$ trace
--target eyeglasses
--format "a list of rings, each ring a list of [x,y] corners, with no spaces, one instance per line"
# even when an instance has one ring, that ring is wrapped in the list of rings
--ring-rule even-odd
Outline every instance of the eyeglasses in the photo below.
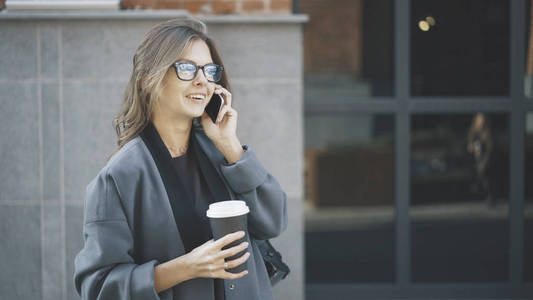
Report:
[[[217,82],[221,79],[222,75],[223,67],[213,63],[207,64],[203,66],[199,66],[191,62],[177,62],[173,64],[178,78],[185,81],[189,81],[193,80],[196,76],[199,69],[203,69],[202,70],[206,78],[210,82]]]

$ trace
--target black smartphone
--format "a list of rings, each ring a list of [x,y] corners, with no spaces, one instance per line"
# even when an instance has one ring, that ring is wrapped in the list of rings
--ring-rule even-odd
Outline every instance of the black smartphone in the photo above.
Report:
[[[213,95],[205,109],[206,112],[211,119],[213,123],[215,123],[219,112],[224,103],[224,100],[221,95],[217,94],[213,94]]]

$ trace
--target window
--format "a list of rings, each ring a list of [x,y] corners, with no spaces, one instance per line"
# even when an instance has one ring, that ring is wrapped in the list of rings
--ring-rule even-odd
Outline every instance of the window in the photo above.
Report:
[[[411,147],[411,181],[412,279],[416,282],[479,282],[506,281],[508,274],[508,190],[509,175],[508,117],[503,114],[477,114],[434,115],[418,114],[412,116]]]

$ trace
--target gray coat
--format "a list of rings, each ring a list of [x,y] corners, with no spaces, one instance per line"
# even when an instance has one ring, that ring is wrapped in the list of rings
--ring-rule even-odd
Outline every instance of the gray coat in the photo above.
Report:
[[[83,299],[174,299],[195,300],[212,299],[214,294],[212,279],[196,278],[179,284],[158,294],[154,288],[154,266],[175,258],[186,253],[162,178],[145,141],[137,136],[118,151],[87,187],[84,212],[84,223],[83,227],[84,247],[76,257],[74,280],[76,289]],[[224,280],[226,300],[273,299],[269,279],[255,239],[268,239],[277,237],[287,226],[286,196],[277,182],[263,167],[252,150],[248,148],[238,162],[228,165],[222,155],[202,130],[195,128],[192,134],[223,182],[232,198],[244,200],[249,207],[248,222],[251,255],[248,261],[248,276],[235,280]]]

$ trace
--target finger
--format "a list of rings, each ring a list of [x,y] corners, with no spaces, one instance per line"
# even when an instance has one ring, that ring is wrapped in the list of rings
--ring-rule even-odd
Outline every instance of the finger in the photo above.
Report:
[[[220,114],[220,121],[218,122],[222,122],[224,119],[225,118],[227,119],[233,117],[237,117],[237,111],[231,107],[225,106],[224,112]]]
[[[248,242],[243,242],[243,243],[225,250],[221,251],[217,254],[217,258],[224,258],[232,256],[237,254],[247,249],[248,247]]]
[[[248,252],[236,259],[226,262],[227,265],[223,266],[227,269],[231,269],[243,264],[244,263],[247,261],[250,256],[250,253]]]
[[[245,271],[235,274],[233,273],[225,272],[219,277],[218,278],[234,280],[232,279],[238,279],[243,277],[248,274],[248,271],[246,269]]]
[[[232,103],[232,94],[226,89],[220,85],[218,85],[216,90],[218,90],[220,95],[221,93],[224,97],[226,104],[231,107]]]
[[[201,117],[201,123],[204,129],[209,130],[213,127],[215,127],[216,126],[211,119],[209,115],[205,112],[204,112]]]
[[[204,122],[204,119],[208,119],[210,118],[208,114],[206,114],[208,113],[204,111],[201,117],[201,121]]]
[[[223,94],[224,94],[226,100],[226,104],[230,107],[232,107],[232,95],[229,91],[225,90],[224,90]]]
[[[228,107],[228,110],[226,114],[229,116],[234,117],[236,117],[238,113],[237,112],[236,110],[230,107]]]
[[[245,236],[245,232],[243,231],[239,231],[237,232],[231,233],[222,237],[214,242],[214,246],[220,248],[220,249],[228,244],[229,244],[235,241],[244,237]]]
[[[226,105],[224,105],[219,112],[217,116],[217,118],[216,123],[220,123],[223,119],[225,115],[228,110],[228,106]]]
[[[225,261],[224,258],[221,258],[217,256],[216,256],[213,258],[217,261],[213,261],[212,265],[213,269],[218,270],[216,271],[224,270],[229,268],[229,266],[228,262]]]

